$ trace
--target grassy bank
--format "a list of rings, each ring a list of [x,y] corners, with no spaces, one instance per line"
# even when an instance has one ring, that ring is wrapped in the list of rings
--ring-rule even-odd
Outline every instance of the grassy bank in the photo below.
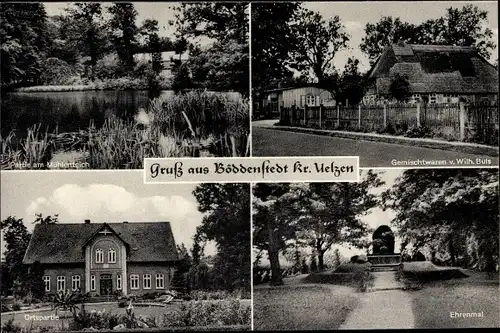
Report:
[[[477,282],[468,278],[457,280],[450,280],[433,282],[428,284],[421,290],[408,292],[412,299],[412,306],[415,319],[415,328],[453,328],[500,327],[500,318],[498,315],[499,301],[498,288],[498,274],[496,280],[492,279],[491,283]],[[464,313],[480,313],[483,317],[472,317],[462,318],[452,317],[451,312]]]
[[[12,91],[17,92],[29,93],[36,92],[63,92],[82,91],[105,90],[148,90],[151,85],[147,78],[131,77],[119,77],[121,78],[107,79],[102,79],[104,80],[97,79],[93,81],[87,80],[79,80],[78,84],[45,85],[34,86],[17,88]],[[160,78],[158,81],[158,89],[163,90],[167,90],[171,88],[171,83],[165,78]]]
[[[138,112],[134,119],[108,118],[101,128],[97,128],[92,124],[86,129],[71,133],[46,132],[39,124],[28,129],[26,137],[18,137],[13,131],[5,138],[1,138],[1,169],[43,169],[58,153],[70,151],[80,154],[89,167],[94,169],[135,168],[142,168],[143,159],[149,157],[200,157],[204,156],[227,157],[249,156],[250,147],[249,132],[249,108],[246,100],[235,101],[224,95],[205,92],[191,92],[181,95],[177,95],[166,100],[154,99],[147,108]]]
[[[340,266],[337,270],[333,271],[329,270],[324,272],[316,273],[311,274],[304,279],[304,283],[330,284],[335,285],[341,285],[351,287],[363,293],[373,282],[373,277],[367,270],[368,265],[348,264]]]
[[[348,293],[342,292],[336,293],[332,286],[307,285],[298,285],[270,288],[254,289],[254,328],[257,330],[306,330],[337,329],[345,320],[350,311],[354,309],[358,303],[357,297]]]

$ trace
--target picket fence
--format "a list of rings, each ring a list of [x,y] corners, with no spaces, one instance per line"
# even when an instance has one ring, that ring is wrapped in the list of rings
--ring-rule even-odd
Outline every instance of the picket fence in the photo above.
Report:
[[[393,104],[370,106],[362,105],[347,107],[339,106],[335,107],[315,106],[281,108],[280,123],[282,125],[353,131],[373,132],[397,134],[404,134],[413,129],[427,127],[433,136],[450,140],[470,141],[487,144],[497,144],[499,124],[498,115],[498,106],[484,103],[458,103],[456,104],[436,104],[432,105],[410,104]]]

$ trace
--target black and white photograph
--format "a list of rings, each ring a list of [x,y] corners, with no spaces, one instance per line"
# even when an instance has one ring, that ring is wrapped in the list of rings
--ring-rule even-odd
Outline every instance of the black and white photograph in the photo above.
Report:
[[[29,170],[50,169],[140,169],[146,157],[244,157],[250,155],[249,58],[249,4],[244,2],[224,3],[215,2],[189,3],[161,2],[19,2],[1,4],[0,19],[1,61],[1,168]]]
[[[499,169],[420,169],[404,170],[392,168],[381,170],[362,170],[360,183],[253,183],[253,301],[255,330],[297,330],[462,328],[499,327],[499,200]]]
[[[498,166],[498,1],[477,1],[463,2],[441,1],[364,1],[360,2],[295,2],[251,3],[252,78],[252,156],[360,156],[360,167]]]
[[[2,241],[1,252],[1,314],[2,332],[10,333],[86,331],[123,332],[133,330],[142,332],[168,330],[249,330],[251,326],[250,184],[200,184],[144,185],[141,171],[79,171],[58,172],[44,171],[26,172],[2,172],[1,231]]]

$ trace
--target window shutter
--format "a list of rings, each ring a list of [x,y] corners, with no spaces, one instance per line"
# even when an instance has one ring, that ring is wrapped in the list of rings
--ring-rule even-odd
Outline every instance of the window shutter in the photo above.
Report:
[[[318,94],[316,97],[315,105],[318,106],[321,104],[320,101],[320,97]]]
[[[300,106],[303,107],[305,106],[305,95],[301,95],[300,98]]]

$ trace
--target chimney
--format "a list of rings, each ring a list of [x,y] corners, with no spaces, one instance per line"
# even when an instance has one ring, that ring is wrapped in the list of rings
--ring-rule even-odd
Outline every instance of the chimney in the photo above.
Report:
[[[91,220],[87,219],[83,222],[85,222],[85,224],[90,224]]]

